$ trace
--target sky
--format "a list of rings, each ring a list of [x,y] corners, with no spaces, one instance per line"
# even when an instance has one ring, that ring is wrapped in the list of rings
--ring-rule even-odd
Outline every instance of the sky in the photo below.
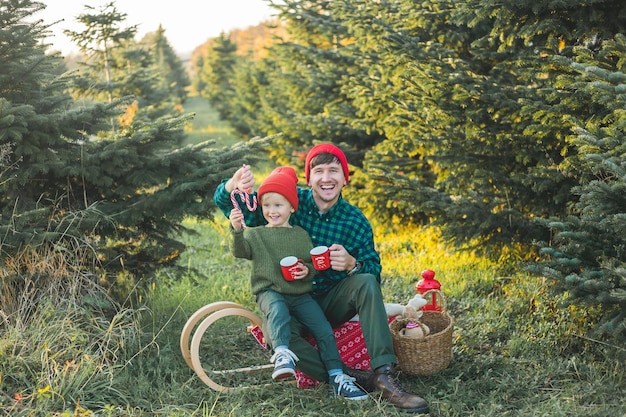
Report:
[[[271,8],[267,0],[173,0],[169,1],[157,0],[116,0],[115,5],[119,13],[127,13],[126,20],[122,27],[137,25],[137,41],[147,33],[156,31],[160,23],[165,31],[165,35],[173,49],[180,54],[191,52],[208,39],[216,37],[222,32],[227,32],[233,29],[245,29],[275,16],[276,10]],[[78,48],[63,34],[63,30],[81,31],[85,26],[76,22],[77,15],[88,13],[84,6],[89,5],[97,9],[115,0],[40,0],[47,8],[32,17],[43,20],[47,25],[59,21],[50,28],[52,35],[47,42],[52,44],[52,49],[59,50],[65,54],[76,52]]]

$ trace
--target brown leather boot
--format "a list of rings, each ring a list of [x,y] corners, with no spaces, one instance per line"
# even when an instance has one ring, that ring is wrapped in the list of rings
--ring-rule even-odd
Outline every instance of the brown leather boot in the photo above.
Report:
[[[376,388],[382,392],[382,398],[404,411],[416,413],[428,413],[428,406],[425,400],[418,396],[407,392],[400,384],[397,378],[394,374],[392,364],[387,364],[375,369],[373,383]]]
[[[348,367],[346,370],[346,374],[347,374],[355,379],[354,383],[360,387],[363,391],[370,393],[376,391],[377,389],[373,382],[374,378],[374,372],[370,370],[350,368]]]

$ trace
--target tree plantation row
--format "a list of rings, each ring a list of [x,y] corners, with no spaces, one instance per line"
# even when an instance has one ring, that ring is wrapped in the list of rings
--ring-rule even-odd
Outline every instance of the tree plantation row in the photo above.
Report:
[[[496,259],[519,260],[522,267],[552,279],[556,290],[570,293],[572,301],[599,307],[606,313],[598,330],[622,338],[626,336],[626,181],[624,143],[626,75],[626,12],[618,0],[587,3],[568,0],[552,3],[525,1],[499,4],[483,1],[392,1],[340,0],[329,2],[290,1],[276,4],[277,20],[271,42],[261,42],[263,52],[241,55],[241,48],[226,33],[196,50],[189,77],[160,30],[137,42],[114,3],[79,16],[86,29],[71,34],[84,58],[75,71],[66,71],[60,56],[46,51],[44,22],[26,23],[41,5],[27,0],[8,0],[0,6],[3,42],[0,51],[0,138],[2,147],[2,256],[12,256],[36,247],[86,246],[84,266],[103,282],[113,282],[120,298],[160,267],[173,265],[185,248],[177,237],[184,217],[212,217],[211,195],[219,181],[244,163],[254,164],[262,158],[303,169],[303,154],[318,141],[334,141],[347,153],[353,173],[345,198],[361,207],[371,218],[396,228],[408,224],[436,225],[448,241],[460,247],[480,250]],[[194,116],[180,110],[190,88],[205,98],[243,139],[233,148],[217,148],[209,142],[183,146],[185,124]]]

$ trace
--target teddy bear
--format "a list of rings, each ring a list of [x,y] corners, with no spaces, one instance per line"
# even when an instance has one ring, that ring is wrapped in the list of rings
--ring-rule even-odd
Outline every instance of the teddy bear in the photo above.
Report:
[[[407,337],[417,337],[419,338],[424,337],[430,334],[430,330],[428,326],[421,322],[420,320],[423,315],[422,307],[428,303],[423,297],[422,294],[417,294],[403,307],[401,317],[406,323],[405,327],[401,330],[400,334]]]
[[[410,319],[413,318],[418,319],[421,317],[420,310],[423,306],[427,304],[427,301],[423,298],[422,294],[417,294],[405,305],[397,303],[384,303],[387,317],[392,318],[399,316],[399,318],[406,318]]]
[[[422,294],[417,293],[412,299],[411,298],[408,302],[403,308],[401,316],[403,317],[401,318],[417,321],[422,317],[423,313],[424,312],[420,309],[428,303],[423,297]]]
[[[416,294],[406,305],[395,303],[386,303],[384,304],[387,317],[389,318],[404,319],[419,324],[420,329],[408,333],[422,333],[422,337],[429,334],[430,332],[429,328],[424,324],[419,321],[423,313],[421,309],[428,302],[423,298],[422,294]],[[350,321],[359,321],[359,316],[355,315]]]

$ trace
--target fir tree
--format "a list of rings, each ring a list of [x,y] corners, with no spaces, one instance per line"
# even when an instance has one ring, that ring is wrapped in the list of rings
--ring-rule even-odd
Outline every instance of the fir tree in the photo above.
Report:
[[[208,100],[223,120],[235,120],[237,117],[233,114],[232,109],[233,90],[230,84],[233,72],[238,60],[236,55],[237,45],[230,40],[223,32],[219,37],[215,39],[207,56],[203,61],[200,77],[203,82],[203,88],[201,91],[201,95]]]
[[[109,3],[97,9],[87,6],[87,12],[78,16],[77,21],[83,24],[83,31],[65,31],[79,47],[85,60],[79,63],[81,77],[75,77],[73,93],[77,97],[99,100],[106,98],[109,102],[127,97],[132,97],[122,117],[110,122],[114,128],[131,126],[134,122],[139,120],[143,123],[169,115],[180,115],[180,104],[184,98],[180,91],[183,87],[172,81],[174,76],[184,82],[180,75],[175,76],[176,70],[180,73],[182,69],[174,58],[163,34],[146,35],[145,42],[139,43],[135,42],[136,26],[121,27],[125,24],[126,14],[119,12],[114,3]]]
[[[190,85],[189,77],[181,61],[169,43],[165,35],[165,31],[160,25],[157,31],[146,34],[140,43],[141,47],[150,52],[152,59],[152,71],[157,79],[158,83],[158,90],[166,91],[166,96],[168,100],[174,102],[176,105],[184,103],[187,97],[187,92],[186,88]]]
[[[42,22],[28,23],[27,19],[37,11],[37,5],[25,0],[13,0],[0,5],[0,15],[4,48],[0,48],[0,148],[4,150],[3,173],[0,194],[0,245],[3,257],[13,256],[26,248],[59,248],[58,242],[77,240],[94,250],[93,273],[100,277],[102,283],[109,284],[112,292],[122,297],[140,281],[148,286],[157,269],[173,265],[185,247],[178,234],[183,231],[182,220],[188,216],[211,217],[214,211],[211,196],[218,183],[246,162],[250,163],[261,158],[262,141],[250,142],[231,149],[214,149],[209,142],[182,148],[176,146],[183,134],[182,126],[191,116],[165,115],[152,121],[138,118],[129,124],[122,124],[114,131],[110,131],[109,119],[120,115],[134,100],[133,96],[91,105],[76,105],[67,91],[70,74],[59,78],[54,74],[62,58],[57,54],[47,55],[41,39],[45,26]]]
[[[80,31],[65,30],[64,33],[70,37],[77,45],[89,64],[85,68],[89,70],[85,77],[90,81],[82,90],[93,97],[99,93],[104,93],[109,102],[113,101],[117,87],[117,83],[115,71],[119,66],[113,55],[123,45],[133,41],[137,30],[136,24],[122,29],[121,25],[126,19],[127,15],[119,11],[113,1],[97,8],[88,5],[84,6],[88,12],[77,16],[77,21],[84,25],[84,29]],[[98,83],[93,84],[94,80]]]
[[[621,340],[626,339],[626,133],[624,128],[626,121],[624,92],[626,88],[626,75],[624,64],[626,53],[626,36],[618,34],[614,40],[604,40],[599,51],[595,53],[584,47],[576,48],[575,61],[571,63],[574,73],[560,80],[559,87],[575,92],[578,99],[594,104],[594,113],[583,119],[575,119],[576,128],[571,138],[572,145],[576,148],[580,164],[562,167],[580,179],[580,185],[571,190],[578,198],[573,205],[569,216],[563,219],[540,219],[539,223],[548,227],[555,233],[552,241],[539,243],[547,257],[545,261],[532,265],[531,269],[555,279],[558,290],[567,292],[570,296],[570,301],[589,306],[601,306],[605,317],[600,329]]]
[[[237,91],[246,93],[235,97],[240,106],[248,109],[247,114],[255,116],[252,131],[256,134],[282,134],[278,142],[280,147],[274,155],[281,163],[302,164],[304,152],[318,141],[328,141],[345,144],[344,149],[351,154],[350,163],[359,166],[363,157],[363,150],[381,138],[377,132],[367,131],[363,128],[350,126],[348,122],[356,117],[354,109],[342,90],[342,81],[351,76],[350,68],[354,65],[354,59],[347,53],[351,42],[341,24],[330,11],[330,3],[318,3],[290,1],[274,5],[278,11],[278,17],[284,24],[286,35],[268,49],[268,56],[251,67],[255,81],[250,89],[245,85],[247,77],[239,76],[241,82],[233,88]],[[249,98],[254,101],[243,102],[243,98]]]

